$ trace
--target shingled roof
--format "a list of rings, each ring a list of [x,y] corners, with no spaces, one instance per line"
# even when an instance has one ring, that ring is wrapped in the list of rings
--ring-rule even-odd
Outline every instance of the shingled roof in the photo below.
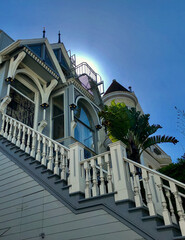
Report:
[[[108,94],[109,93],[117,91],[125,91],[129,92],[127,89],[120,84],[114,79],[112,82],[112,83],[107,90],[104,95]]]

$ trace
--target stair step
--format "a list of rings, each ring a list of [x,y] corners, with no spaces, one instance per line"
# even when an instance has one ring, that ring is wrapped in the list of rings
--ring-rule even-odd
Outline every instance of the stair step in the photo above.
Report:
[[[59,176],[55,174],[51,174],[53,175],[48,176],[48,178],[59,177]]]
[[[158,226],[156,228],[159,232],[163,231],[167,232],[171,232],[173,235],[174,236],[173,239],[176,238],[180,240],[181,239],[183,239],[182,236],[178,236],[180,235],[180,230],[178,226],[173,224],[172,225],[168,225]],[[185,240],[185,237],[184,238]]]
[[[16,148],[18,148],[18,147],[14,145],[9,149],[12,150]]]
[[[157,228],[158,230],[169,229],[173,228],[179,230],[179,227],[175,225],[171,224],[173,225],[168,225],[158,226]]]
[[[24,159],[25,160],[29,160],[34,159],[30,156],[29,156]]]
[[[58,184],[63,182],[67,182],[65,180],[61,179],[57,180],[53,183]]]
[[[46,169],[40,172],[43,174],[47,172],[53,172],[49,169]]]
[[[167,225],[157,226],[157,230],[170,229],[179,230],[179,227],[176,225],[172,225],[174,224],[170,225]]]
[[[162,217],[158,215],[153,215],[155,216],[145,216],[140,218],[144,221],[152,221],[152,220],[156,222],[157,226],[163,226],[164,225],[164,221]]]
[[[22,152],[22,151],[23,150],[19,149],[15,151],[15,153]]]
[[[141,207],[133,207],[128,209],[129,212],[134,214],[135,213],[139,214],[142,216],[140,217],[149,216],[149,212],[147,207],[143,206]]]
[[[10,142],[5,145],[8,146],[9,146],[13,144],[13,143]]]
[[[61,188],[63,190],[67,189],[73,185],[68,185]]]
[[[28,154],[24,152],[19,155],[20,157],[25,155],[28,156]]]
[[[35,169],[44,168],[46,168],[46,166],[42,164],[41,164],[37,166],[36,165]]]
[[[148,211],[148,208],[147,208],[143,206],[144,207],[133,207],[128,209],[129,212],[137,211],[141,210]]]
[[[37,163],[41,163],[37,160],[34,160],[29,163],[31,165]]]

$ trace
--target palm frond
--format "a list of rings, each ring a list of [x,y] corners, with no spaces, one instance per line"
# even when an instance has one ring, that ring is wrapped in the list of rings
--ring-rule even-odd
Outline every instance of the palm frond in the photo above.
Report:
[[[149,147],[155,144],[160,143],[167,143],[165,142],[173,143],[174,145],[179,142],[178,141],[175,137],[169,136],[162,135],[164,136],[156,135],[158,136],[153,136],[148,138],[143,144],[143,145],[142,149],[144,150]]]

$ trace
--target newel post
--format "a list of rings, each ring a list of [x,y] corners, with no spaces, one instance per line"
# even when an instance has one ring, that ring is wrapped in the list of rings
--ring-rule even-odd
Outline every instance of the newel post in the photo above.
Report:
[[[127,163],[123,160],[123,157],[126,157],[126,145],[121,142],[122,141],[119,141],[109,144],[110,150],[111,155],[112,169],[114,184],[114,191],[118,193],[115,194],[115,201],[128,200],[132,200],[134,199],[134,195],[131,187],[130,176]]]
[[[69,193],[73,193],[80,192],[84,193],[85,191],[85,182],[84,173],[84,169],[82,169],[82,165],[80,163],[83,159],[84,161],[84,147],[81,143],[77,142],[73,143],[74,144],[69,145],[70,151],[70,163],[69,167],[70,175],[70,184]]]

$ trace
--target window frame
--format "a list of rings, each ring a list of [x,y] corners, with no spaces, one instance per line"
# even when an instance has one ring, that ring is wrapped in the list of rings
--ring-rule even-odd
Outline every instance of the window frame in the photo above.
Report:
[[[84,146],[94,152],[96,152],[96,148],[95,137],[96,132],[95,129],[92,128],[93,122],[94,121],[89,121],[89,122],[91,126],[90,127],[77,117],[75,115],[74,113],[74,118],[76,123],[78,122],[80,123],[92,132],[93,146],[95,147],[91,148],[86,145],[82,142],[82,144],[84,144]],[[77,108],[79,104],[83,107],[82,108],[87,116],[88,120],[89,120],[88,115],[93,119],[90,112],[88,110],[82,100],[81,102],[79,98],[79,100],[77,104]],[[74,137],[76,140],[80,142],[78,139],[76,139],[75,134],[75,130],[74,131]],[[77,124],[75,128],[76,130]]]
[[[65,91],[62,91],[58,92],[51,96],[50,103],[51,108],[50,111],[50,130],[49,134],[50,138],[54,139],[53,136],[53,119],[57,117],[53,117],[53,98],[54,98],[60,95],[63,95],[63,102],[64,110],[63,112],[65,113],[61,114],[60,115],[60,116],[64,115],[65,116],[66,108],[65,103]],[[66,137],[66,131],[65,126],[66,128],[65,124],[66,126],[65,122],[65,118],[64,116],[64,136],[63,138],[55,139],[55,141],[57,141]],[[58,114],[57,118],[59,116]]]
[[[38,117],[39,101],[39,91],[33,86],[29,83],[22,77],[18,75],[15,76],[15,81],[19,81],[22,84],[28,88],[33,92],[34,92],[34,101],[32,100],[28,97],[22,93],[14,87],[9,84],[7,89],[7,93],[8,97],[10,94],[10,90],[11,88],[13,89],[21,95],[30,101],[35,104],[34,114],[34,118],[33,129],[36,130],[37,130],[38,126]]]

